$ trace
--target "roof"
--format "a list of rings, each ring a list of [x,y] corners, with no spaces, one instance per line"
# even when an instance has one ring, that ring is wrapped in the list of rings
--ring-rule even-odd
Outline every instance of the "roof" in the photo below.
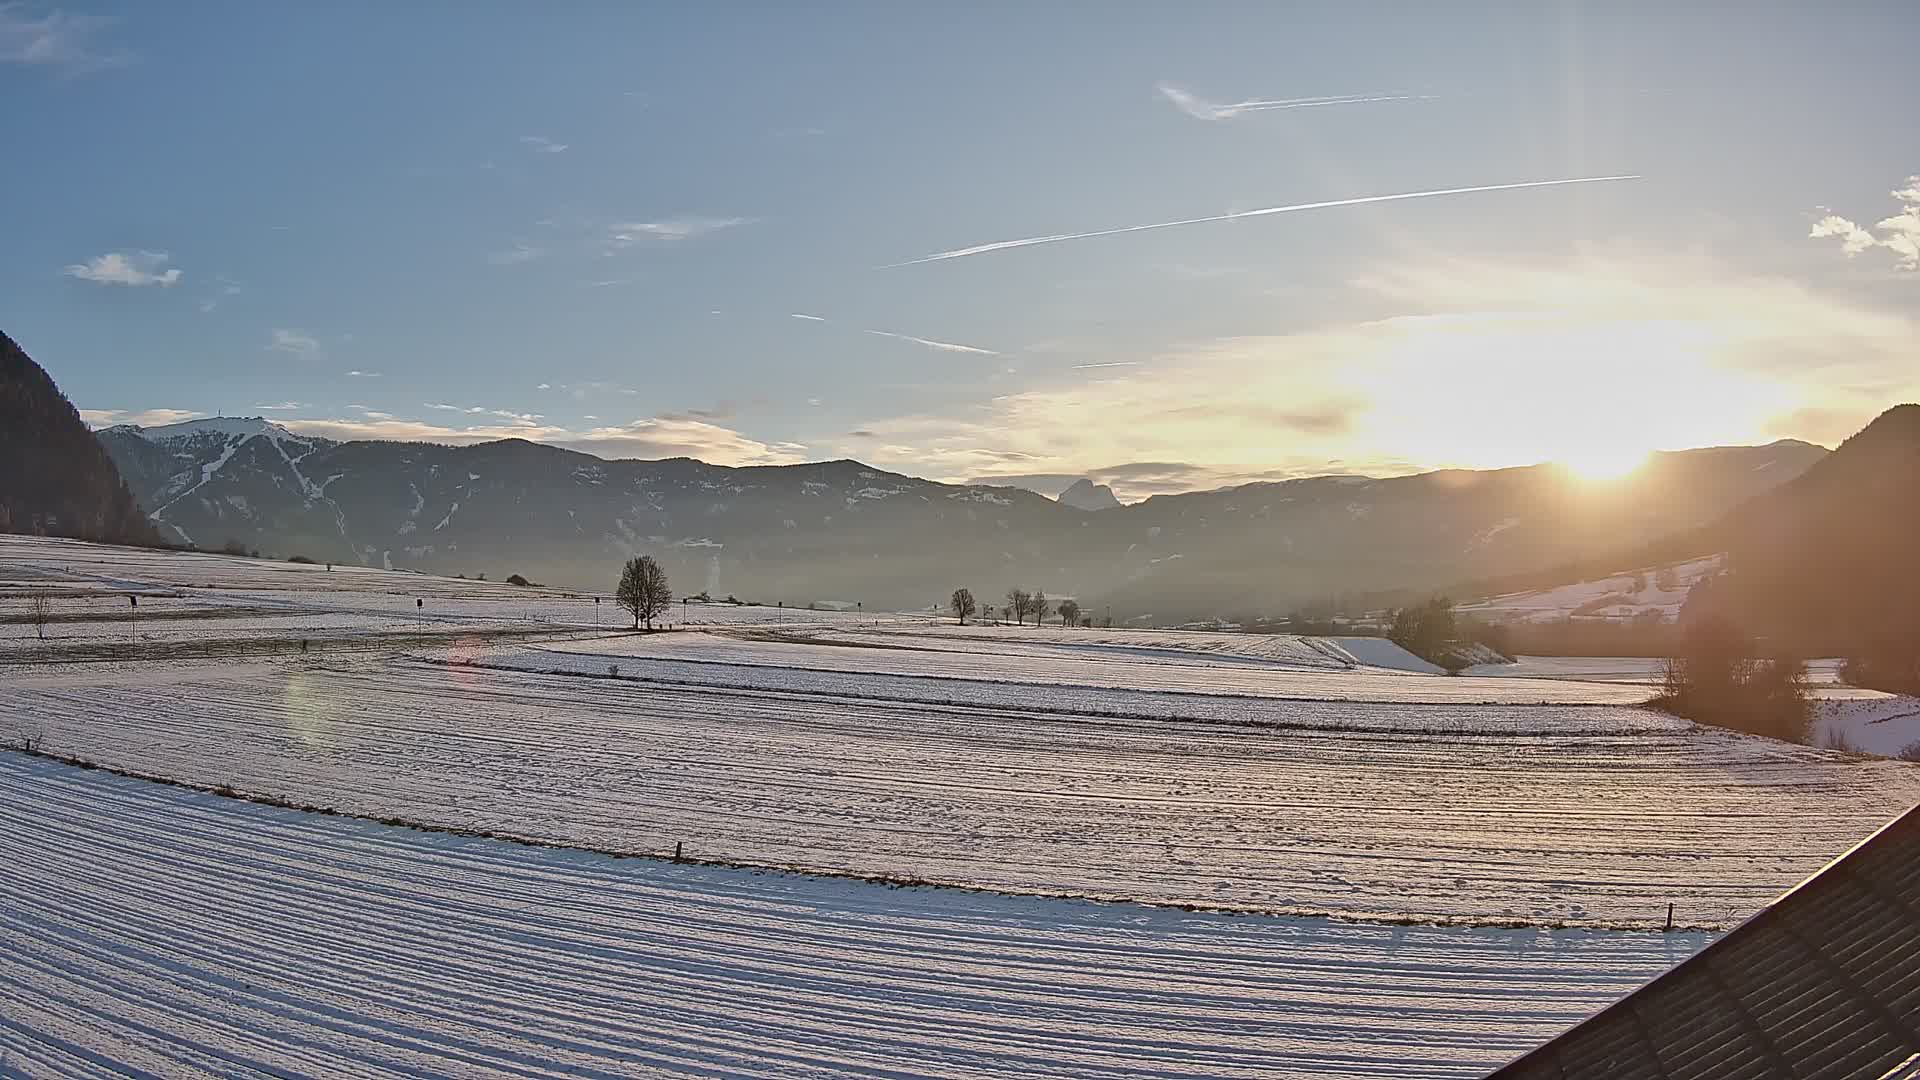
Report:
[[[1920,810],[1918,805],[1690,959],[1554,1039],[1490,1075],[1489,1080],[1680,1080],[1684,1078],[1850,1078],[1897,1080],[1920,1075]]]

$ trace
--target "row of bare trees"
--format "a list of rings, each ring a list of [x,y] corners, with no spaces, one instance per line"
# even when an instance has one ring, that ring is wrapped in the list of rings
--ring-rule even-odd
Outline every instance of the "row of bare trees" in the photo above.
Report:
[[[1079,604],[1073,599],[1062,600],[1055,606],[1040,589],[1030,592],[1020,587],[1013,587],[1006,595],[1008,603],[1002,610],[1006,617],[1022,625],[1030,615],[1036,626],[1040,625],[1047,615],[1057,611],[1063,626],[1092,626],[1091,617],[1083,617]],[[990,606],[983,611],[969,588],[964,588],[955,589],[950,599],[950,609],[964,626],[970,617],[983,614],[991,616],[994,611]]]

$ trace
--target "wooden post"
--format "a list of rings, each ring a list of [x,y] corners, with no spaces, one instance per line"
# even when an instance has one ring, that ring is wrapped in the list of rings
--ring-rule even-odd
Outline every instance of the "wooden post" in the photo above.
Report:
[[[1666,925],[1665,929],[1669,932],[1673,929],[1674,904],[1670,901],[1667,916]]]
[[[676,841],[674,856],[674,862],[678,863],[682,861],[683,851],[683,842]]]

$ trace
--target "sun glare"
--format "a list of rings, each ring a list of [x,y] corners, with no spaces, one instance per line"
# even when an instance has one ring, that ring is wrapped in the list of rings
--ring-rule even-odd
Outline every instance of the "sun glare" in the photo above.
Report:
[[[1563,454],[1558,463],[1575,475],[1585,480],[1599,482],[1618,480],[1632,473],[1646,463],[1650,456],[1650,451],[1628,447],[1596,446],[1586,450]]]

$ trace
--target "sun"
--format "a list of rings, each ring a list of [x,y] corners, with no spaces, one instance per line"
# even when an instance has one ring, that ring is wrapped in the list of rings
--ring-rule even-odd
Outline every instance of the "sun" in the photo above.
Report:
[[[1558,463],[1575,475],[1585,480],[1599,482],[1618,480],[1632,473],[1647,462],[1651,452],[1644,448],[1627,445],[1597,445],[1563,453],[1558,459]]]

